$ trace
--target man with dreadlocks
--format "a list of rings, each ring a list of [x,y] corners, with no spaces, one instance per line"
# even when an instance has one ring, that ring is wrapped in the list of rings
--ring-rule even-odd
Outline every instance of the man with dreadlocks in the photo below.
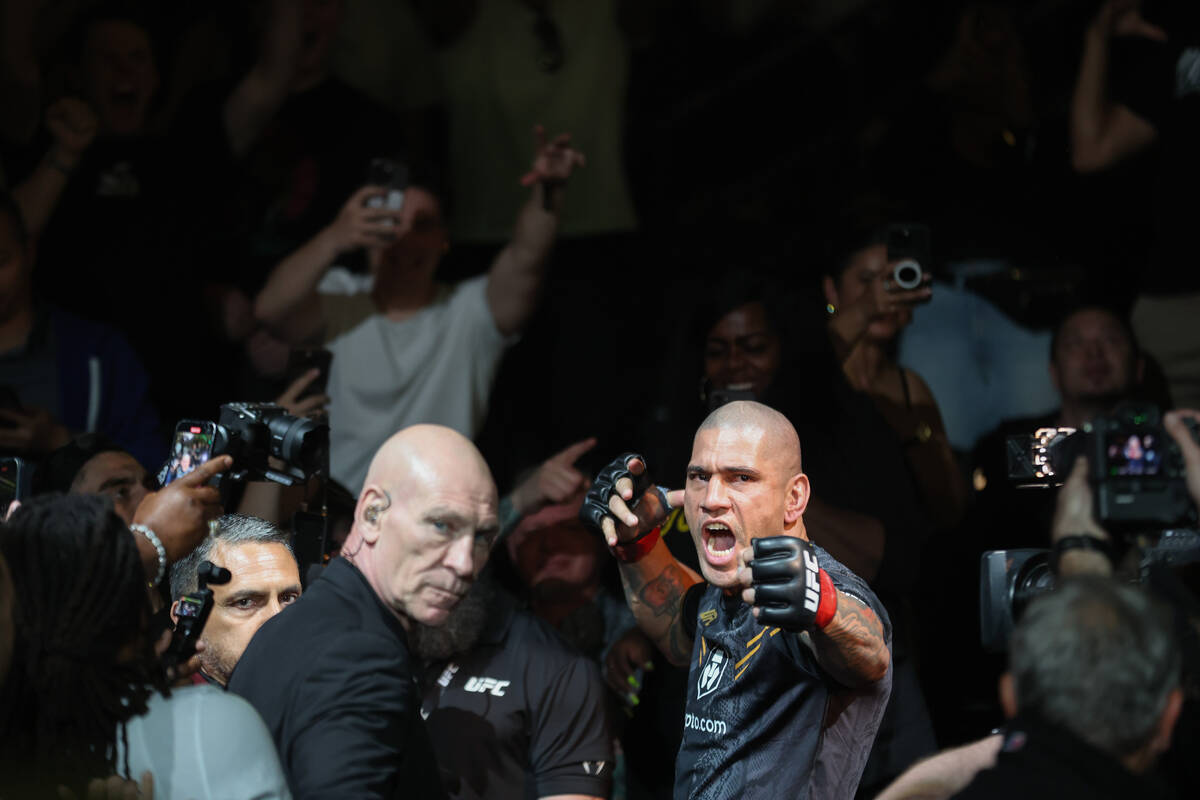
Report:
[[[137,777],[150,773],[159,796],[285,798],[290,796],[272,743],[260,718],[245,701],[206,686],[169,691],[164,670],[148,634],[150,611],[145,574],[136,541],[104,497],[52,495],[34,498],[17,509],[0,531],[0,552],[11,568],[15,631],[12,668],[0,694],[0,797],[54,796],[56,786],[65,785],[81,797],[88,781],[112,776]]]

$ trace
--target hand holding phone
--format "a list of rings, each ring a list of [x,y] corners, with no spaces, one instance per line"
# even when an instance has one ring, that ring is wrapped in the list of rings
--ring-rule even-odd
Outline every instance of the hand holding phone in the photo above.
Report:
[[[896,304],[910,305],[927,302],[932,298],[927,288],[932,280],[931,266],[930,231],[926,225],[904,223],[889,225],[887,237],[887,258],[889,269],[884,278],[884,287],[895,296],[891,299]]]
[[[222,514],[219,490],[207,482],[232,466],[233,458],[228,455],[215,455],[206,462],[159,491],[147,494],[134,513],[134,522],[144,525],[155,531],[166,549],[168,561],[173,562],[191,552],[209,532],[208,523]]]
[[[294,348],[290,354],[285,376],[286,389],[274,402],[283,407],[292,415],[298,417],[319,417],[324,415],[329,401],[327,394],[328,377],[333,355],[327,348]]]

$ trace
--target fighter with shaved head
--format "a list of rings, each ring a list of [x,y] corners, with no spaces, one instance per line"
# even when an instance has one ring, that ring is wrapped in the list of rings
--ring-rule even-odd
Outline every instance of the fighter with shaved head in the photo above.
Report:
[[[683,490],[669,492],[651,483],[642,457],[630,453],[618,458],[600,473],[581,510],[582,519],[602,532],[619,564],[628,601],[642,629],[674,664],[691,665],[683,737],[676,765],[675,798],[853,798],[883,713],[891,687],[890,626],[885,610],[865,582],[808,539],[803,515],[811,494],[796,430],[783,415],[757,402],[734,402],[716,409],[697,430]],[[699,557],[702,579],[674,558],[658,533],[670,507],[681,505]]]
[[[404,429],[385,442],[371,462],[342,553],[296,602],[261,627],[240,659],[228,687],[254,704],[271,730],[294,797],[445,797],[434,753],[419,714],[421,699],[414,680],[419,666],[409,650],[408,633],[414,623],[441,626],[469,588],[485,562],[498,530],[496,488],[487,465],[473,444],[459,433],[441,426],[419,425]]]

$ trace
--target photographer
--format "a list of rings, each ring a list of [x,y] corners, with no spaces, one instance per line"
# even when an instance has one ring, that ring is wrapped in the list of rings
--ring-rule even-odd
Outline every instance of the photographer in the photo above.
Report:
[[[1062,405],[1047,415],[1004,422],[981,440],[974,455],[978,489],[970,529],[976,532],[983,550],[1043,545],[1053,516],[1056,493],[1034,491],[1010,485],[1005,442],[1009,435],[1029,435],[1041,427],[1065,427],[1077,429],[1143,392],[1145,361],[1128,322],[1108,307],[1084,304],[1064,314],[1051,333],[1048,371]]]
[[[15,608],[14,666],[3,687],[3,717],[0,724],[0,793],[7,797],[47,796],[63,785],[80,796],[87,781],[116,774],[130,779],[150,772],[157,796],[211,798],[246,797],[282,798],[290,797],[272,742],[260,718],[246,702],[205,686],[170,691],[149,627],[150,613],[138,550],[123,523],[113,513],[106,499],[87,496],[44,496],[25,502],[0,530],[0,551],[10,564]]]
[[[371,455],[393,431],[414,423],[440,423],[473,437],[481,426],[499,356],[535,311],[548,254],[556,235],[565,182],[584,159],[564,134],[547,143],[539,127],[532,170],[521,179],[532,190],[518,217],[511,242],[497,255],[488,274],[448,287],[436,283],[437,267],[449,246],[440,200],[425,186],[409,186],[404,192],[403,208],[399,212],[364,205],[387,196],[387,187],[367,185],[351,196],[333,222],[277,265],[254,303],[257,318],[293,344],[319,338],[335,353],[329,380],[332,476],[355,492],[361,487]],[[331,270],[346,253],[366,247],[371,275],[365,284],[344,270]]]
[[[250,640],[262,624],[300,597],[302,590],[298,566],[288,535],[267,521],[238,514],[228,514],[219,518],[217,528],[190,553],[171,567],[172,620],[178,622],[178,603],[182,596],[197,589],[199,565],[204,561],[229,570],[232,576],[228,583],[212,586],[213,608],[199,641],[205,645],[200,654],[199,678],[223,689]]]
[[[954,795],[979,775],[979,781],[962,797],[1097,797],[1160,796],[1159,784],[1139,779],[1163,753],[1161,772],[1180,796],[1195,796],[1200,785],[1193,757],[1197,726],[1195,697],[1179,692],[1178,654],[1168,655],[1182,644],[1184,687],[1194,680],[1198,647],[1194,598],[1182,597],[1177,587],[1166,589],[1174,610],[1151,603],[1146,593],[1104,582],[1109,578],[1127,579],[1137,573],[1136,548],[1129,549],[1125,561],[1114,563],[1115,541],[1097,520],[1087,458],[1078,457],[1058,496],[1051,537],[1055,573],[1064,588],[1035,600],[1019,623],[1010,645],[1011,674],[1003,677],[1002,700],[1007,715],[1033,716],[1029,750],[1025,753],[1018,737],[1029,733],[1023,723],[1009,725],[1006,736],[993,736],[938,755],[914,766],[881,794],[879,800],[936,800]],[[1200,504],[1200,448],[1183,420],[1200,420],[1200,411],[1182,410],[1166,414],[1163,425],[1181,449],[1187,473],[1187,489],[1193,504]],[[1090,677],[1081,683],[1079,670],[1084,663]],[[1046,722],[1068,727],[1047,733]],[[1163,589],[1152,573],[1151,589]],[[1142,698],[1117,704],[1112,698]],[[980,772],[998,764],[999,771]],[[1063,697],[1051,696],[1054,686]]]

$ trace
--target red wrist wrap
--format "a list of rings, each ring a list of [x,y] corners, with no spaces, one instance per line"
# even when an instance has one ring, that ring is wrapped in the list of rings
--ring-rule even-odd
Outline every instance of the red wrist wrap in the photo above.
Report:
[[[631,563],[639,560],[651,551],[660,538],[661,525],[655,528],[633,540],[610,547],[612,553],[620,562]]]
[[[820,600],[815,617],[815,624],[818,629],[823,629],[833,620],[837,610],[837,590],[828,574],[824,569],[819,569]]]

